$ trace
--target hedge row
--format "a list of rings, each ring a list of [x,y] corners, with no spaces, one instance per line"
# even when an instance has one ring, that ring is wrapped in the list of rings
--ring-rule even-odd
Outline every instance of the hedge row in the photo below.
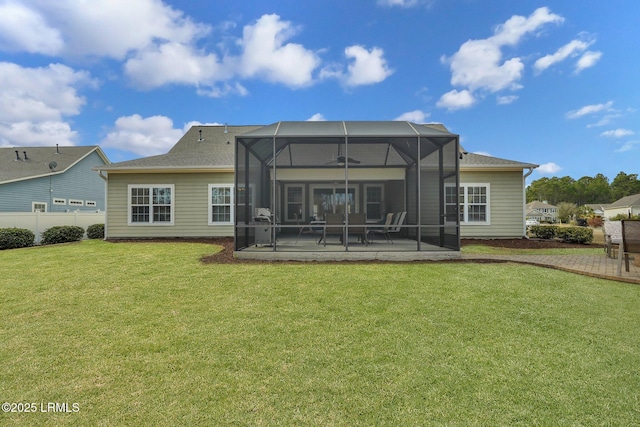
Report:
[[[530,231],[535,237],[543,239],[553,239],[558,238],[566,243],[574,243],[587,244],[593,242],[593,229],[582,227],[562,227],[546,225],[542,226],[534,226],[530,227]]]
[[[2,228],[0,231],[0,250],[20,248],[32,246],[34,244],[35,236],[33,232],[27,229],[21,228]]]
[[[34,245],[35,237],[34,233],[28,229],[20,228],[0,228],[0,250],[22,248]],[[41,244],[45,245],[78,241],[82,239],[85,231],[82,227],[76,226],[55,226],[45,230],[42,234],[42,239]],[[92,224],[87,229],[87,237],[90,239],[100,239],[104,238],[104,224]]]

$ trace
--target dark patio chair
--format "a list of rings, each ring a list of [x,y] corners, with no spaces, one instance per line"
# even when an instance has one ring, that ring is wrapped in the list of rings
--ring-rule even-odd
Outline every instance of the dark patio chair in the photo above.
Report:
[[[640,254],[640,220],[622,220],[622,240],[618,256],[619,261],[618,268],[618,276],[622,275],[621,274],[622,260],[625,259],[625,271],[629,272],[629,253]]]
[[[323,230],[323,236],[319,242],[324,241],[324,245],[326,248],[326,240],[328,235],[336,235],[340,236],[340,243],[344,242],[344,234],[343,215],[338,213],[325,213],[325,226]]]
[[[390,238],[391,234],[399,234],[403,228],[399,227],[404,223],[407,212],[403,211],[404,212],[400,212],[395,216],[394,221],[391,227],[389,227],[388,233]]]
[[[382,235],[387,241],[391,241],[391,243],[393,243],[391,240],[389,233],[389,229],[392,224],[394,213],[388,213],[386,217],[386,220],[383,227],[377,228],[372,228],[368,230],[368,234],[376,235],[377,234]]]
[[[366,213],[353,213],[348,215],[348,235],[356,235],[359,241],[368,245],[368,240],[366,234],[366,229],[365,225],[366,219]]]

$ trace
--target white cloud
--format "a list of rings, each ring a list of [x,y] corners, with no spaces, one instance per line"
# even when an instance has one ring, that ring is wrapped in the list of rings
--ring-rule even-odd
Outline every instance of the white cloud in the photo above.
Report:
[[[51,121],[50,120],[37,122],[27,121],[20,121],[8,123],[4,122],[0,123],[0,146],[6,147],[17,146],[52,146],[56,144],[63,145],[75,145],[75,141],[77,137],[77,132],[72,131],[68,123],[60,121]]]
[[[309,121],[326,121],[326,119],[323,114],[319,113],[316,113],[308,119],[306,120]]]
[[[511,95],[509,96],[497,96],[496,100],[498,105],[507,105],[512,103],[516,101],[519,97],[515,95]]]
[[[593,66],[601,59],[602,53],[600,52],[588,51],[579,59],[576,65],[576,73],[580,72],[584,69],[589,68]]]
[[[461,91],[453,90],[449,92],[444,94],[439,100],[436,105],[441,108],[445,108],[451,111],[464,108],[468,108],[475,104],[476,100],[473,95],[470,91],[465,89]]]
[[[58,143],[71,146],[76,137],[76,132],[72,132],[68,123],[64,121],[65,117],[78,115],[86,100],[76,92],[78,87],[95,85],[87,72],[74,70],[64,65],[54,64],[39,68],[26,68],[12,63],[0,62],[0,143],[6,146],[47,145]]]
[[[613,104],[613,100],[603,104],[595,104],[584,106],[577,110],[573,110],[566,113],[566,117],[569,119],[576,119],[584,116],[593,114],[598,113],[602,111],[609,111]]]
[[[195,23],[184,17],[182,12],[174,9],[159,0],[137,0],[133,2],[126,0],[93,0],[89,3],[82,4],[75,0],[42,1],[38,0],[22,0],[23,7],[28,11],[30,21],[42,22],[45,30],[44,34],[59,34],[58,40],[64,40],[63,46],[59,46],[54,52],[67,56],[101,56],[124,60],[126,55],[133,51],[145,49],[161,41],[188,43],[204,35],[211,29],[207,26]],[[19,30],[12,33],[12,40],[23,40],[40,31],[40,27],[27,26],[24,21],[20,23]]]
[[[420,124],[426,123],[426,118],[430,117],[430,113],[424,112],[420,110],[413,110],[415,111],[406,112],[402,114],[393,120],[400,121],[407,121],[415,123]]]
[[[564,18],[550,12],[549,8],[543,7],[536,10],[528,17],[514,15],[503,24],[497,26],[493,36],[486,39],[470,40],[464,43],[455,54],[448,58],[443,57],[442,62],[449,64],[452,73],[451,84],[455,86],[464,87],[471,94],[477,90],[495,92],[506,89],[516,90],[522,87],[519,82],[523,73],[524,65],[519,57],[515,57],[504,60],[502,47],[516,45],[525,35],[536,32],[546,24],[563,22]],[[449,108],[447,103],[441,98],[440,103]]]
[[[133,58],[127,61],[125,65],[125,71],[139,88],[148,89],[174,83],[198,86],[200,84],[212,84],[220,80],[224,80],[232,77],[232,73],[221,65],[214,54],[203,54],[196,52],[189,46],[178,43],[166,43],[160,46],[141,51]]]
[[[569,57],[578,55],[589,47],[594,42],[592,41],[587,42],[579,40],[574,40],[560,48],[553,54],[547,55],[535,61],[534,67],[537,72],[541,72],[553,65],[559,62],[563,61]]]
[[[392,7],[397,6],[406,8],[413,7],[419,4],[419,0],[378,0],[377,3],[382,6]]]
[[[540,165],[535,171],[541,174],[554,174],[558,172],[563,169],[560,166],[555,163],[551,162]]]
[[[316,53],[305,48],[302,45],[284,42],[296,34],[297,30],[290,21],[282,21],[278,15],[262,15],[255,24],[246,26],[243,31],[243,38],[240,44],[243,50],[237,72],[246,77],[259,77],[275,83],[281,83],[294,88],[307,86],[313,83],[313,72],[320,64],[320,60]]]
[[[354,86],[367,85],[382,82],[394,72],[389,68],[384,57],[384,52],[382,49],[375,47],[370,50],[358,45],[346,47],[345,52],[346,57],[351,61],[348,66],[347,75],[344,82],[348,86]]]
[[[31,53],[38,53],[48,55],[54,55],[62,51],[64,44],[60,31],[49,26],[44,18],[41,14],[21,3],[9,1],[0,5],[0,50],[11,51],[25,51]]]
[[[154,116],[143,118],[137,114],[129,116],[124,116],[117,119],[115,123],[115,129],[109,133],[99,144],[104,148],[112,148],[131,152],[143,156],[148,156],[162,154],[166,153],[179,139],[184,133],[184,129],[174,129],[172,120],[164,116]]]
[[[631,130],[625,129],[620,128],[618,129],[606,131],[601,133],[600,136],[611,137],[616,138],[620,138],[632,135],[635,133]]]
[[[628,141],[624,143],[621,147],[615,150],[615,152],[625,152],[634,150],[640,147],[640,140],[636,140],[632,141]]]

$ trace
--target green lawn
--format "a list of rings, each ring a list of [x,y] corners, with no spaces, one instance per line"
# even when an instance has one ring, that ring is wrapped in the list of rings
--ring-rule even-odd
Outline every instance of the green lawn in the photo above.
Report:
[[[393,264],[268,264],[202,265],[198,258],[212,251],[212,245],[182,243],[117,243],[86,241],[80,243],[0,252],[0,402],[36,402],[37,413],[0,413],[0,425],[303,425],[320,426],[505,425],[638,425],[640,414],[640,286],[584,277],[554,270],[514,264],[421,263]],[[77,403],[78,413],[40,412],[40,405],[50,402]]]

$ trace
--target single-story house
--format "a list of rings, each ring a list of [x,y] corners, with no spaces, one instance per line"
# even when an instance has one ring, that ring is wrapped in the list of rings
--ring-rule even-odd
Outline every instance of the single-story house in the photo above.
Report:
[[[545,201],[534,201],[526,204],[527,213],[526,218],[529,219],[536,219],[542,222],[546,222],[553,223],[557,222],[557,213],[558,209],[556,206],[552,205]]]
[[[610,218],[618,215],[635,216],[640,215],[640,194],[637,194],[624,197],[606,206],[603,217]]]
[[[185,237],[212,237],[235,236],[236,252],[256,246],[256,234],[266,230],[273,237],[269,250],[298,252],[320,250],[317,244],[304,246],[298,240],[300,227],[312,219],[317,221],[311,229],[322,233],[324,225],[320,222],[327,213],[341,213],[348,231],[350,213],[366,213],[367,227],[380,227],[389,213],[406,213],[398,227],[409,246],[401,246],[399,239],[386,247],[390,250],[426,251],[431,250],[459,251],[459,238],[519,238],[525,236],[525,178],[537,165],[469,153],[460,148],[458,136],[450,133],[440,124],[421,125],[407,122],[280,122],[267,126],[193,126],[167,154],[106,165],[95,168],[107,182],[107,209],[105,234],[107,239]],[[343,244],[330,246],[332,251],[367,251],[376,245],[351,245],[348,238]],[[255,217],[258,208],[268,208],[272,215],[266,226]],[[290,247],[287,236],[297,237]]]
[[[105,210],[105,183],[91,168],[108,166],[110,162],[99,146],[59,146],[53,147],[36,147],[0,148],[0,212],[52,212]]]
[[[604,216],[605,209],[610,205],[606,204],[586,204],[585,206],[592,210],[594,214],[594,215],[602,217]]]

